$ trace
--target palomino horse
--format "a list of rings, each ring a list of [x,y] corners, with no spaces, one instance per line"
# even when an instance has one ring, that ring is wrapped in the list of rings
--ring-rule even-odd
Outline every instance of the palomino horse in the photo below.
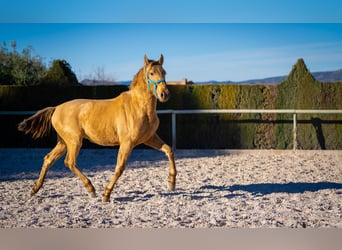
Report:
[[[103,201],[108,201],[115,184],[123,172],[128,158],[133,148],[140,144],[145,144],[155,149],[163,151],[166,155],[170,163],[169,176],[169,186],[170,190],[175,190],[176,170],[173,151],[168,145],[164,143],[156,133],[159,123],[156,111],[157,98],[160,102],[166,102],[170,96],[165,80],[165,71],[162,66],[163,62],[163,54],[158,61],[149,60],[145,54],[144,65],[135,76],[128,91],[123,92],[116,98],[104,100],[94,100],[80,99],[69,101],[55,107],[48,107],[39,111],[35,114],[21,122],[18,126],[19,130],[31,135],[35,139],[46,135],[52,127],[56,130],[58,136],[57,145],[45,156],[39,177],[34,184],[30,195],[34,195],[42,186],[48,169],[66,152],[65,165],[81,179],[90,195],[95,197],[95,190],[90,180],[77,168],[76,160],[84,138],[102,146],[109,146],[120,145],[114,175],[105,189],[103,196]]]

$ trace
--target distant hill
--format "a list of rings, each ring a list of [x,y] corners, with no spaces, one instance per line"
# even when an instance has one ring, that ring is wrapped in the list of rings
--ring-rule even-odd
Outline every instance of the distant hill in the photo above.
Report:
[[[323,82],[333,82],[342,81],[342,69],[340,69],[340,70],[324,72],[318,72],[312,73],[316,80]]]
[[[103,86],[112,85],[117,84],[113,81],[101,80],[99,80],[84,79],[80,82],[82,85],[89,86],[94,86],[92,85]]]
[[[283,76],[277,76],[260,79],[253,79],[236,82],[230,81],[213,81],[201,82],[197,82],[195,83],[202,84],[253,84],[275,84],[280,83],[285,80],[287,76],[285,75]],[[317,80],[321,82],[335,82],[342,81],[342,69],[338,69],[340,70],[333,71],[315,72],[311,73],[313,77]]]
[[[234,82],[234,83],[243,84],[243,83],[248,84],[274,84],[281,83],[286,77],[286,75],[282,76],[279,76],[271,77],[260,79],[254,79],[243,81],[238,82]]]
[[[98,86],[102,86],[119,85],[128,85],[132,82],[130,81],[118,81],[120,82],[115,81],[103,80],[97,80],[85,79],[80,82],[82,85],[89,86],[94,86],[94,85]]]

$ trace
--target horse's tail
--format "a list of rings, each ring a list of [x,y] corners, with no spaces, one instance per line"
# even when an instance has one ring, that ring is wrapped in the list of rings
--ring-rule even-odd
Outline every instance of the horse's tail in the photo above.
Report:
[[[18,125],[18,130],[23,132],[26,134],[31,134],[32,138],[36,139],[42,137],[46,135],[50,132],[51,128],[51,118],[55,110],[55,107],[48,107],[41,110],[40,110],[29,118],[25,119],[20,123]]]

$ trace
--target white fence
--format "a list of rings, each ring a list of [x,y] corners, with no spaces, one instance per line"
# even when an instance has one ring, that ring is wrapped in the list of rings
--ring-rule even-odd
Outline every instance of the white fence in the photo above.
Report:
[[[176,115],[179,114],[219,114],[238,113],[242,114],[243,113],[256,113],[260,114],[264,113],[289,114],[293,114],[293,149],[295,150],[297,147],[297,115],[300,114],[342,114],[342,110],[308,110],[286,109],[195,109],[193,110],[158,110],[157,113],[160,114],[171,114],[172,119],[171,120],[172,146],[175,150],[177,145],[176,138]],[[35,111],[0,111],[0,115],[31,115],[35,113]]]
[[[160,114],[172,114],[172,147],[176,150],[176,115],[179,114],[217,114],[240,113],[256,113],[260,114],[265,113],[293,114],[293,149],[295,150],[297,147],[297,114],[342,114],[342,110],[307,110],[285,109],[197,109],[195,110],[158,110],[157,112]]]

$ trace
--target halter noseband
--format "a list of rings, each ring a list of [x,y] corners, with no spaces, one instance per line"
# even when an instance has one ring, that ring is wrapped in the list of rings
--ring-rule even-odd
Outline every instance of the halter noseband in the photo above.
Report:
[[[165,79],[161,79],[156,82],[150,79],[149,80],[148,74],[146,71],[146,78],[149,92],[150,90],[151,92],[150,84],[153,84],[154,86],[153,93],[156,98],[158,98],[157,91],[157,85],[164,82],[165,84]]]

